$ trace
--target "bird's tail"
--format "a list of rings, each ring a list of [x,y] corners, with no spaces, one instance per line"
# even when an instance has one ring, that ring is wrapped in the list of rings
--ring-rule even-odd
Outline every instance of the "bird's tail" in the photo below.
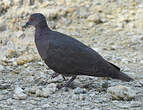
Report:
[[[119,79],[120,80],[130,82],[128,81],[132,81],[135,80],[124,73],[120,71],[119,70],[118,74],[110,76],[112,77],[110,78]]]

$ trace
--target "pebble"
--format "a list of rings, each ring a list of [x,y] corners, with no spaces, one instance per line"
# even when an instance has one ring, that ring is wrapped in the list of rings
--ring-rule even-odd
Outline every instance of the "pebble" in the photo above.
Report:
[[[43,96],[46,97],[50,96],[50,95],[55,93],[57,89],[57,85],[53,83],[49,84],[48,83],[47,87],[42,89]]]
[[[86,89],[85,89],[78,87],[75,89],[74,90],[74,94],[85,94],[87,92]]]
[[[6,89],[10,88],[10,85],[8,84],[0,84],[0,89]]]
[[[0,65],[0,71],[2,72],[4,70],[4,66]]]
[[[86,19],[90,22],[93,22],[97,24],[99,24],[103,22],[100,18],[98,18],[100,17],[95,14],[91,15]]]
[[[19,87],[16,87],[14,91],[14,92],[13,98],[16,99],[21,100],[25,100],[27,97],[27,95],[25,94],[23,89]]]
[[[124,103],[117,103],[119,104],[115,105],[121,109],[129,109],[130,108],[130,104]]]
[[[24,38],[25,36],[24,32],[23,31],[19,31],[14,34],[19,38]]]
[[[2,31],[6,31],[6,25],[4,24],[0,24],[0,29],[1,33]]]
[[[30,88],[29,93],[33,94],[37,93],[36,92],[39,88],[36,86],[34,86]]]
[[[110,96],[113,98],[111,99],[120,100],[130,100],[134,98],[135,98],[136,94],[136,91],[133,89],[129,87],[121,85],[117,85],[117,86],[110,87],[107,89],[107,93],[111,95]]]
[[[138,101],[131,101],[131,107],[135,107],[133,108],[137,107],[141,107],[142,106],[142,102]]]
[[[42,90],[38,88],[39,89],[36,89],[35,93],[37,97],[42,97],[43,96],[42,91]],[[34,93],[34,92],[33,91],[33,93]]]
[[[53,94],[57,91],[57,85],[53,83],[49,84],[44,88],[39,89],[39,88],[35,91],[37,92],[34,91],[30,91],[34,93],[35,92],[37,97],[48,97]]]
[[[29,55],[25,54],[23,55],[18,57],[17,59],[17,63],[18,65],[22,65],[30,62],[34,60],[34,56],[33,55]]]

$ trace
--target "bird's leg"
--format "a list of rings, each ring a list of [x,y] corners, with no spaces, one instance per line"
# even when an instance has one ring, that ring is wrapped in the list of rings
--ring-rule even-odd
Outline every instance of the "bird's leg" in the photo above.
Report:
[[[72,81],[76,79],[76,76],[72,76],[72,78],[64,84],[64,87],[68,87]]]
[[[72,81],[76,79],[76,76],[72,76],[72,78],[63,85],[58,85],[57,89],[58,88],[59,89],[63,87],[69,87],[69,85],[70,85]]]
[[[64,81],[66,81],[66,78],[62,75]]]
[[[51,76],[51,78],[54,78],[60,75],[60,74],[55,72],[55,74],[54,72]],[[65,82],[66,79],[63,75],[62,76]]]

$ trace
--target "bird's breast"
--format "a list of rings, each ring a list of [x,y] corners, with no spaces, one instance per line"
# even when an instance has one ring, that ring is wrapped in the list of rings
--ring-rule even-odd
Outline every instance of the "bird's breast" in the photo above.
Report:
[[[49,47],[49,41],[46,41],[42,39],[35,39],[35,43],[38,51],[39,53],[39,54],[43,60],[46,59],[47,59],[48,55],[49,51],[48,53]]]

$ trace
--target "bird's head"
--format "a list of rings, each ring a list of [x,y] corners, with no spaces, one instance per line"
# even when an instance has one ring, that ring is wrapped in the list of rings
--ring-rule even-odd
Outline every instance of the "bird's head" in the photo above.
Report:
[[[35,13],[31,15],[28,22],[23,26],[25,28],[29,26],[30,25],[35,26],[35,27],[41,23],[46,23],[46,19],[44,15],[40,13]]]

